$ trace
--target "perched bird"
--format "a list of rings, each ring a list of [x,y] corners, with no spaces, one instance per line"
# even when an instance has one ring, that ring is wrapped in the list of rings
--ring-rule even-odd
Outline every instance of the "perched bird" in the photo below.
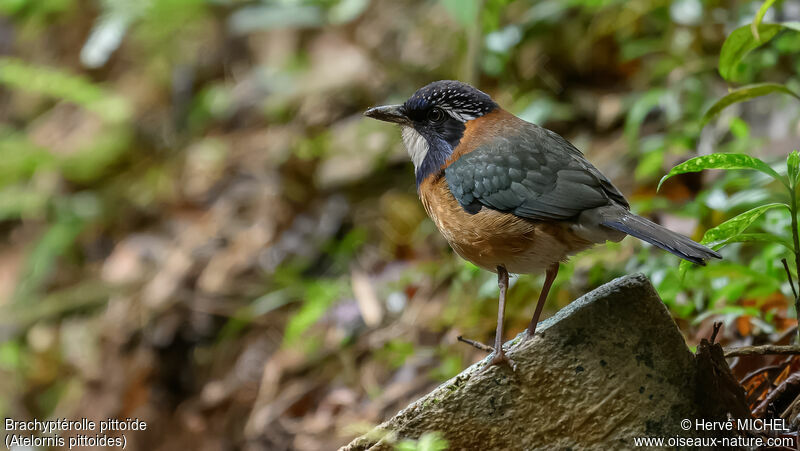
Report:
[[[525,121],[504,110],[482,91],[459,81],[436,81],[418,90],[404,104],[373,107],[364,113],[368,117],[400,125],[405,146],[414,164],[418,194],[426,211],[456,253],[481,268],[497,273],[500,291],[497,327],[493,356],[486,368],[499,363],[510,363],[502,347],[503,321],[509,273],[531,274],[545,270],[545,281],[527,331],[527,338],[533,337],[544,304],[560,265],[570,256],[599,243],[619,241],[627,235],[636,237],[691,262],[703,265],[708,257],[721,258],[716,252],[631,212],[629,204],[620,191],[571,144],[555,132]]]

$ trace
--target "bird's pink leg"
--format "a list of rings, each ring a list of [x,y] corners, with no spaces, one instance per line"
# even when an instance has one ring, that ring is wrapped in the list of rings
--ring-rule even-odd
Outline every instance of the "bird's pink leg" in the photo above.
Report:
[[[535,310],[534,314],[528,327],[526,339],[533,338],[539,319],[541,313],[554,280],[556,278],[559,268],[559,264],[555,263],[547,269],[545,279]]]
[[[509,283],[509,274],[504,266],[497,266],[498,284],[500,290],[499,299],[497,326],[495,339],[494,352],[488,364],[484,367],[484,371],[493,366],[499,364],[504,364],[509,365],[513,370],[513,364],[506,355],[502,347],[503,343],[504,315],[506,296]]]

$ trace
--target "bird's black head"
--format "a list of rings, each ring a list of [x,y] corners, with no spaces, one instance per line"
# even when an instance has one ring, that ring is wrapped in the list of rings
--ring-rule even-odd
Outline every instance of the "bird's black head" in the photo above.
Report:
[[[478,118],[498,108],[497,104],[485,93],[467,84],[458,81],[444,80],[431,83],[421,88],[402,105],[389,105],[372,108],[366,111],[365,115],[376,119],[401,124],[404,143],[414,164],[418,185],[431,174],[439,172],[462,138],[468,121]]]

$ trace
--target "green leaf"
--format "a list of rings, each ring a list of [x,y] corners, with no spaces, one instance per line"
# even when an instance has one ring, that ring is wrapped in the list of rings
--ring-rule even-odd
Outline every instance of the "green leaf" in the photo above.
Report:
[[[795,31],[800,31],[800,22],[796,21],[792,21],[788,22],[783,22],[779,24],[785,29],[789,29]]]
[[[740,234],[756,220],[768,210],[781,207],[789,209],[789,205],[782,203],[772,203],[757,207],[740,214],[705,232],[700,244],[708,245],[713,243],[717,244],[725,242]]]
[[[728,244],[740,242],[759,242],[780,244],[789,249],[793,249],[793,244],[789,239],[768,233],[742,233],[719,242],[709,243],[705,244],[713,249],[717,250]]]
[[[686,260],[680,260],[679,267],[679,276],[682,282],[684,280],[686,272],[692,267],[696,265]]]
[[[787,165],[789,180],[791,186],[796,186],[798,182],[798,176],[800,176],[800,153],[796,150],[792,151],[787,159]]]
[[[776,0],[766,0],[761,6],[754,19],[751,25],[751,31],[757,41],[759,41],[760,37],[758,32],[758,28],[760,25],[763,18],[770,7],[774,4]]]
[[[675,175],[693,172],[698,172],[707,169],[754,169],[764,173],[786,184],[785,180],[775,171],[771,167],[761,160],[744,154],[722,153],[713,153],[715,154],[706,155],[693,158],[672,168],[660,181],[657,188],[657,191],[665,181]]]
[[[776,92],[784,93],[792,96],[800,100],[800,96],[784,85],[775,83],[760,83],[748,85],[742,87],[731,91],[725,96],[712,105],[704,115],[701,121],[701,125],[705,125],[716,115],[725,108],[733,104]]]
[[[719,72],[722,77],[727,80],[731,79],[737,65],[748,53],[769,41],[783,28],[783,24],[759,24],[757,28],[757,33],[760,39],[756,39],[750,25],[746,25],[738,28],[729,35],[722,46],[719,62]]]
[[[782,203],[773,203],[754,208],[724,222],[718,226],[706,231],[700,243],[717,250],[729,243],[737,242],[766,240],[786,245],[791,249],[792,245],[779,237],[774,237],[774,239],[768,239],[763,236],[768,234],[742,234],[742,232],[767,211],[779,207],[783,207],[789,210],[789,205]],[[690,262],[682,260],[679,265],[679,274],[682,280],[686,272],[693,264]]]

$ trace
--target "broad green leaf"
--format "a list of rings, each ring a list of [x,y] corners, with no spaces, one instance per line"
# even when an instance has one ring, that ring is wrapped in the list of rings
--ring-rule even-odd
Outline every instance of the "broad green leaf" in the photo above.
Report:
[[[736,238],[742,235],[742,232],[767,211],[776,208],[782,207],[788,210],[789,206],[783,203],[773,203],[760,206],[752,209],[726,221],[718,226],[706,231],[700,243],[708,246],[712,246],[715,251],[730,243],[737,242]],[[693,264],[690,262],[682,260],[679,265],[679,273],[682,280],[686,272]],[[742,241],[755,241],[755,236],[768,235],[766,234],[746,234],[751,236],[742,239]],[[785,245],[788,244],[781,242],[777,236],[775,241]]]
[[[784,93],[792,96],[800,100],[800,96],[784,85],[775,83],[760,83],[748,85],[742,87],[731,91],[725,96],[712,105],[704,115],[701,121],[701,125],[705,125],[716,115],[725,108],[733,104],[776,92]]]
[[[780,244],[789,249],[793,249],[793,244],[789,239],[769,233],[743,233],[721,241],[709,243],[704,243],[709,247],[715,250],[717,250],[728,244],[740,242],[759,242]]]
[[[730,80],[734,72],[736,66],[748,53],[772,39],[783,27],[781,24],[760,24],[757,28],[757,33],[760,39],[756,39],[750,25],[746,25],[738,28],[731,33],[725,41],[721,50],[719,62],[719,73],[725,80]]]
[[[771,167],[761,160],[744,154],[713,153],[715,154],[706,155],[693,158],[672,168],[669,173],[662,177],[657,188],[657,191],[665,181],[675,175],[693,172],[698,172],[707,169],[754,169],[769,175],[785,184],[785,180],[775,171]]]
[[[754,19],[751,25],[751,31],[757,41],[760,41],[760,37],[758,32],[758,28],[760,25],[766,13],[776,0],[766,0],[761,6]]]
[[[787,164],[788,174],[791,186],[796,186],[798,181],[798,177],[800,174],[800,153],[796,150],[792,151],[787,159]]]
[[[718,226],[706,231],[700,243],[706,245],[712,243],[718,243],[726,241],[740,234],[756,220],[770,209],[783,207],[789,210],[789,205],[782,203],[771,203],[754,208],[724,222]]]
[[[766,274],[761,271],[755,270],[741,263],[736,263],[729,260],[723,260],[713,265],[709,266],[704,272],[707,277],[714,278],[725,277],[738,280],[741,279],[755,279],[760,281],[765,280]]]
[[[686,260],[681,260],[679,264],[679,276],[682,281],[684,280],[686,272],[692,267],[696,265]]]
[[[800,22],[796,21],[792,21],[788,22],[783,22],[779,24],[785,29],[789,29],[795,31],[800,31]]]

